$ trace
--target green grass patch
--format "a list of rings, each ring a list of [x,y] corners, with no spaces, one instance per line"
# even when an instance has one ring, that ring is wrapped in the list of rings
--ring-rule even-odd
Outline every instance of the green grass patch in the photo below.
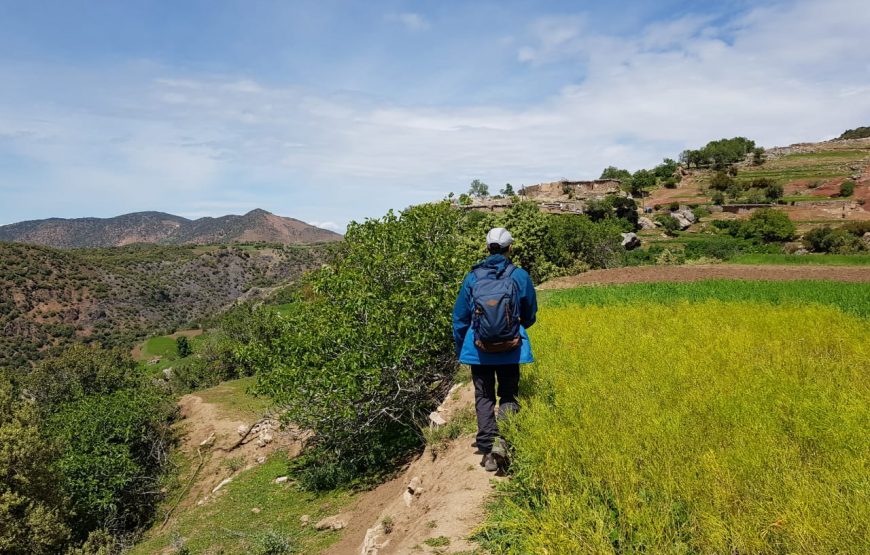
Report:
[[[227,381],[208,389],[196,392],[205,402],[215,404],[226,418],[231,418],[243,420],[249,420],[259,418],[270,408],[272,404],[269,398],[251,395],[247,391],[255,385],[256,377],[248,377],[239,379]]]
[[[312,522],[339,512],[353,499],[353,494],[343,491],[315,494],[300,491],[292,484],[275,485],[274,478],[287,474],[288,468],[286,456],[277,452],[263,464],[244,472],[224,488],[223,494],[201,506],[193,507],[178,514],[176,523],[154,533],[130,551],[131,555],[141,555],[159,553],[168,548],[186,548],[188,553],[248,553],[252,554],[299,553],[316,553],[338,540],[341,533],[332,531],[315,531],[312,525],[302,527],[299,518],[305,514],[310,515]],[[254,508],[260,509],[258,513],[252,512]]]
[[[870,328],[865,321],[831,306],[783,304],[775,307],[765,301],[799,300],[830,296],[832,291],[820,283],[777,284],[789,292],[777,298],[772,283],[746,287],[723,281],[668,287],[591,288],[549,295],[546,308],[531,333],[538,361],[523,373],[523,410],[504,427],[515,452],[512,465],[513,479],[504,485],[478,538],[494,553],[858,553],[870,546],[870,443],[866,442],[870,419]],[[836,286],[844,291],[843,298],[868,304],[868,286]],[[723,302],[714,298],[734,296],[741,289],[757,299]],[[688,303],[689,291],[701,292]]]
[[[777,305],[809,305],[813,304],[832,305],[847,313],[861,317],[870,317],[870,284],[804,280],[781,281],[706,280],[692,283],[643,283],[607,286],[592,286],[566,290],[541,292],[539,299],[542,305],[549,308],[575,304],[590,306],[624,305],[632,303],[645,302],[674,305],[683,301],[698,302],[709,300],[731,301],[736,302],[747,301]]]
[[[794,265],[821,265],[844,266],[863,266],[870,265],[870,255],[846,255],[824,254],[791,255],[783,254],[749,254],[732,257],[729,262],[738,264],[771,264]]]
[[[176,339],[166,336],[156,336],[145,341],[142,346],[142,353],[144,357],[149,358],[155,357],[170,358],[177,358]]]

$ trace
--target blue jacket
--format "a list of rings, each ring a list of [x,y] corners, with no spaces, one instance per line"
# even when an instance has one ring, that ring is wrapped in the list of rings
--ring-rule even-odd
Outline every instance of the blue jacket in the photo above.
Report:
[[[513,351],[501,353],[490,353],[480,352],[474,344],[473,332],[469,333],[473,308],[471,287],[477,280],[472,270],[482,267],[503,268],[508,264],[508,259],[499,253],[488,257],[474,267],[464,279],[455,304],[453,314],[453,332],[457,355],[461,363],[477,365],[495,365],[517,363],[530,363],[534,361],[526,328],[530,327],[535,323],[537,308],[536,294],[530,276],[525,270],[517,268],[510,277],[518,284],[520,299],[520,314],[521,318],[520,335],[522,339],[521,347]]]

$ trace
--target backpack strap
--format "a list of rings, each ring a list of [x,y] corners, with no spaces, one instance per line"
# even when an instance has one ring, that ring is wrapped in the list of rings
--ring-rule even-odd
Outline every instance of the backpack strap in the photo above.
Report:
[[[499,278],[503,277],[502,276],[506,278],[511,276],[514,271],[516,267],[513,263],[509,262],[502,271],[498,275]]]

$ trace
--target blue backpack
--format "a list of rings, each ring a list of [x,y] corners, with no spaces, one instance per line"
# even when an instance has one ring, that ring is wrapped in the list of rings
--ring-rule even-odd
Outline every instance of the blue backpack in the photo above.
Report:
[[[483,352],[493,353],[511,351],[520,346],[521,340],[519,331],[520,323],[519,291],[516,283],[511,276],[516,267],[509,262],[502,270],[484,267],[473,270],[476,280],[470,289],[473,304],[472,327],[476,347]]]

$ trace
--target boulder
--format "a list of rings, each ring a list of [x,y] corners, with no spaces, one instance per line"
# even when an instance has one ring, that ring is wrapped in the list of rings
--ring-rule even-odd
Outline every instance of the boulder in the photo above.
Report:
[[[647,230],[655,228],[655,224],[650,218],[644,217],[638,217],[638,226],[642,229]]]
[[[163,375],[166,380],[171,380],[173,375],[173,370],[172,366],[167,368],[163,369]]]
[[[288,476],[287,476],[276,477],[275,482],[277,484],[282,484],[287,482],[289,478]]]
[[[636,248],[640,246],[641,242],[637,235],[632,232],[627,233],[622,233],[622,246],[627,250],[631,250]]]
[[[435,427],[440,427],[446,425],[446,421],[442,415],[438,411],[434,411],[430,413],[429,418],[430,424]]]
[[[677,221],[679,225],[681,230],[684,230],[691,226],[694,221],[694,216],[692,216],[692,220],[688,219],[682,211],[671,212],[671,216]]]

